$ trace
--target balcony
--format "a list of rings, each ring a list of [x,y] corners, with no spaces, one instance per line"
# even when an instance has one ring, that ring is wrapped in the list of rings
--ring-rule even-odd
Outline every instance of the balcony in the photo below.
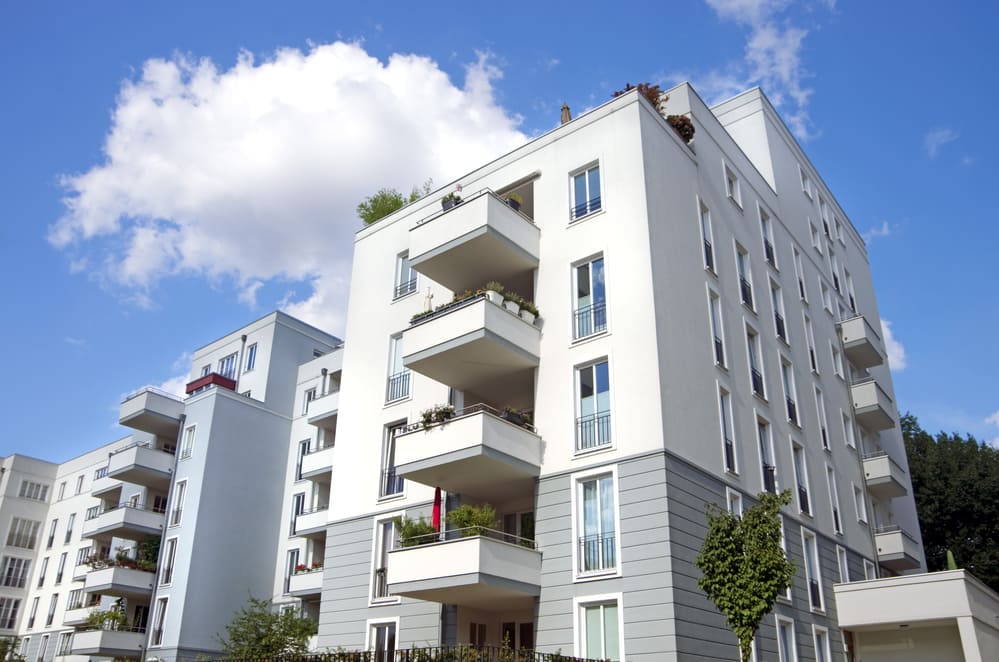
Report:
[[[91,486],[91,496],[100,498],[105,501],[114,502],[119,501],[121,497],[122,483],[118,480],[107,475],[107,466],[98,469]]]
[[[895,572],[916,569],[920,567],[921,550],[919,545],[911,535],[896,525],[891,525],[875,529],[875,539],[878,561],[881,565]]]
[[[480,295],[438,313],[420,319],[404,332],[403,343],[406,353],[403,358],[405,367],[459,390],[474,393],[487,393],[496,400],[509,400],[513,396],[533,390],[533,369],[539,364],[540,342],[540,329]]]
[[[321,426],[327,421],[337,416],[338,412],[339,390],[333,392],[321,395],[308,403],[307,411],[308,421],[311,425]]]
[[[859,315],[852,318],[844,320],[839,323],[841,339],[846,356],[854,365],[863,368],[869,368],[883,363],[884,359],[878,349],[881,339],[863,316]]]
[[[906,485],[907,481],[905,472],[884,450],[864,455],[863,464],[867,488],[872,495],[881,499],[888,499],[905,496],[908,492]]]
[[[141,540],[148,536],[160,536],[165,523],[165,513],[146,509],[142,506],[134,506],[125,504],[111,509],[101,510],[98,506],[90,510],[83,524],[81,535],[86,538],[101,538],[114,537],[132,540]]]
[[[211,373],[201,377],[190,382],[186,385],[185,392],[190,396],[212,388],[224,388],[233,391],[236,389],[236,381],[223,375],[216,373]]]
[[[95,609],[99,609],[99,603],[91,606],[83,606],[82,604],[73,608],[66,608],[62,621],[62,626],[73,626],[85,624],[91,611]]]
[[[88,573],[85,580],[84,589],[85,593],[95,593],[105,596],[119,597],[147,603],[152,594],[156,573],[117,565],[110,565],[106,567],[95,569]]]
[[[289,584],[288,593],[299,598],[317,597],[321,594],[323,579],[323,570],[320,568],[314,570],[296,573],[289,577]]]
[[[295,536],[310,538],[319,537],[325,537],[328,524],[328,506],[321,506],[303,512],[297,515],[295,521]]]
[[[176,397],[164,391],[151,387],[147,387],[131,395],[122,402],[119,412],[119,424],[156,435],[172,439],[176,438],[181,418],[184,412],[184,403]]]
[[[166,492],[169,488],[175,460],[174,454],[154,448],[148,443],[134,443],[115,452],[110,456],[107,469],[107,476],[114,479],[148,487],[158,491]]]
[[[892,400],[877,383],[872,377],[868,379],[856,382],[851,385],[851,396],[853,401],[856,420],[861,425],[870,431],[875,432],[892,428],[895,424],[895,420],[892,414]]]
[[[473,289],[491,280],[497,280],[509,286],[520,285],[526,274],[537,268],[539,260],[540,230],[529,218],[516,211],[492,192],[484,191],[445,212],[425,220],[410,230],[409,256],[412,268],[453,291]]]
[[[331,479],[331,472],[332,468],[334,447],[331,445],[313,451],[303,456],[301,464],[301,477],[305,479],[310,479],[316,482],[328,483]]]
[[[388,590],[390,594],[493,611],[530,606],[540,593],[541,553],[535,549],[534,543],[495,531],[482,530],[487,534],[401,548],[390,552],[388,566]]]
[[[499,501],[508,496],[529,489],[541,468],[541,439],[533,430],[505,419],[502,414],[483,405],[476,405],[465,409],[443,424],[407,432],[396,437],[396,475],[430,486],[438,486],[448,492],[471,495],[486,501]]]
[[[120,659],[139,659],[146,637],[144,629],[118,630],[99,630],[78,631],[74,633],[71,650],[73,655],[93,656]]]

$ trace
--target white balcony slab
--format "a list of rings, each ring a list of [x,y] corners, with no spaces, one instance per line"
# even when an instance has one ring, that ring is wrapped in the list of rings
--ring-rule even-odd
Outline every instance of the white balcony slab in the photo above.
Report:
[[[894,408],[891,399],[874,379],[869,379],[851,385],[851,395],[854,406],[855,417],[858,423],[870,431],[879,431],[889,429],[895,425]]]
[[[331,479],[331,474],[333,463],[334,446],[328,446],[328,447],[309,453],[302,458],[301,473],[302,477],[308,479],[318,482],[329,483]]]
[[[539,259],[540,231],[530,219],[514,210],[496,195],[487,192],[472,197],[448,211],[427,219],[411,229],[409,252],[411,265],[418,272],[454,291],[478,288],[493,279],[508,284],[524,279],[523,275],[537,268]]]
[[[884,358],[878,348],[881,344],[881,339],[862,314],[839,323],[841,337],[845,354],[850,361],[855,365],[862,368],[869,368],[884,363]]]
[[[509,495],[522,493],[540,473],[542,439],[531,431],[485,411],[481,411],[453,419],[444,424],[416,430],[396,437],[396,473],[406,479],[441,488],[449,492],[469,495],[488,501],[498,501]]]
[[[904,496],[908,493],[906,485],[907,479],[905,472],[886,452],[864,458],[863,463],[866,484],[869,492],[880,499],[889,499]]]
[[[289,594],[300,598],[311,597],[316,597],[322,593],[323,573],[322,569],[312,571],[294,574],[289,579]]]
[[[66,626],[72,626],[85,624],[89,616],[90,612],[98,607],[81,607],[76,609],[67,609],[64,613],[62,624]]]
[[[310,424],[319,426],[323,425],[338,414],[339,398],[339,391],[323,395],[309,402],[307,411],[308,421]]]
[[[146,636],[144,632],[100,630],[87,630],[74,633],[71,648],[72,654],[100,657],[138,659],[141,655]]]
[[[149,446],[137,444],[116,452],[109,456],[107,477],[164,491],[168,489],[175,462],[175,455]]]
[[[920,567],[921,550],[919,545],[911,535],[897,527],[889,527],[875,531],[875,542],[877,549],[878,563],[896,572],[915,569]]]
[[[150,388],[146,388],[131,396],[121,404],[119,414],[119,423],[124,426],[172,439],[176,438],[181,417],[184,412],[184,404],[182,400],[164,392]]]
[[[118,566],[113,566],[105,568],[93,570],[87,574],[83,590],[88,593],[97,593],[103,596],[121,597],[134,600],[148,600],[152,593],[156,573]]]
[[[120,480],[105,475],[94,480],[91,486],[91,495],[95,497],[99,497],[109,502],[119,502],[122,488],[122,484]]]
[[[81,533],[82,537],[91,538],[104,538],[110,536],[132,540],[141,540],[148,536],[160,536],[165,523],[165,514],[139,508],[125,506],[102,512],[94,519],[87,519],[83,524]]]
[[[540,594],[541,555],[539,551],[515,544],[484,537],[470,537],[455,540],[392,550],[389,554],[388,577],[389,593],[431,601],[490,610],[505,609],[522,605]]]
[[[325,507],[324,509],[300,514],[296,518],[295,536],[310,537],[325,536],[328,525],[328,521],[329,511]]]

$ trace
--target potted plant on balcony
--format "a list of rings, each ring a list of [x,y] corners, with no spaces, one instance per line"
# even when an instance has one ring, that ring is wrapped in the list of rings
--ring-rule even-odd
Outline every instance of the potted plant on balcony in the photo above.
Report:
[[[532,425],[532,418],[530,413],[522,411],[512,407],[508,406],[503,409],[500,417],[518,426]]]
[[[533,324],[538,314],[538,310],[536,306],[533,302],[521,299],[520,304],[520,317],[530,324]]]
[[[460,530],[462,537],[470,537],[482,535],[487,530],[495,529],[497,525],[497,519],[495,510],[490,504],[486,503],[478,506],[463,504],[458,508],[447,513],[446,520],[450,528]]]
[[[509,206],[515,211],[519,211],[521,206],[523,203],[523,197],[519,194],[515,192],[511,192],[506,195],[506,201]]]
[[[460,204],[462,201],[461,197],[455,192],[451,192],[446,195],[441,199],[442,208],[445,212],[449,210],[458,204]]]
[[[520,306],[520,302],[523,301],[522,297],[518,294],[511,291],[505,291],[503,294],[503,305],[507,310],[515,315],[519,314]]]
[[[497,305],[502,305],[503,301],[503,294],[504,290],[503,285],[496,281],[491,281],[485,284],[484,289],[485,294],[488,300]]]
[[[397,517],[394,521],[399,533],[400,543],[402,547],[409,547],[437,542],[438,538],[434,534],[438,533],[434,528],[431,522],[427,521],[425,517],[421,516],[417,521],[406,517]]]

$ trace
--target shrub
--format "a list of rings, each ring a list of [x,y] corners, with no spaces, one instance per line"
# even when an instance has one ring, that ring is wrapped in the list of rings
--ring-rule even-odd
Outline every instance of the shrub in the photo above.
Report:
[[[498,523],[495,509],[487,503],[480,506],[465,504],[447,514],[446,520],[449,526],[456,529],[461,529],[463,537],[482,535],[484,529],[494,529]]]
[[[394,520],[399,532],[400,543],[402,547],[408,547],[435,542],[437,541],[431,534],[437,533],[431,522],[427,521],[426,518],[421,516],[418,520],[401,517]]]

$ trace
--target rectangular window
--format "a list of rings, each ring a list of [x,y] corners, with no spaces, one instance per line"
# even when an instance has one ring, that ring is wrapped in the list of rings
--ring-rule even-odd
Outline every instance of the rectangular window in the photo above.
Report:
[[[817,409],[821,443],[824,450],[830,450],[828,428],[825,405],[823,394],[819,388],[815,387],[814,391],[815,395],[816,409]]]
[[[877,567],[874,563],[867,559],[863,560],[865,580],[872,580],[878,578]]]
[[[754,394],[766,400],[765,383],[763,374],[761,349],[758,334],[747,326],[746,332],[747,344],[752,389]]]
[[[66,656],[71,654],[73,632],[71,631],[60,633],[58,643],[56,656]]]
[[[577,409],[576,432],[576,451],[579,452],[607,446],[611,443],[611,415],[609,393],[609,368],[607,360],[576,369]]]
[[[220,359],[218,363],[217,373],[229,379],[234,379],[236,371],[238,353],[235,352]]]
[[[150,641],[150,646],[161,646],[163,641],[165,618],[168,605],[168,597],[157,598],[155,614],[153,622],[154,626]]]
[[[741,188],[739,179],[731,169],[726,164],[724,167],[725,189],[727,197],[742,210]]]
[[[373,601],[392,597],[388,591],[387,568],[389,561],[389,552],[397,547],[398,539],[394,519],[376,521],[375,536],[375,561],[373,569],[372,594]]]
[[[19,497],[39,501],[46,501],[49,489],[48,485],[26,480],[22,480],[19,493]]]
[[[26,659],[28,650],[29,649],[31,637],[24,637],[21,641],[20,650],[19,654]]]
[[[64,544],[68,544],[72,541],[72,536],[75,523],[75,513],[71,513],[68,518],[67,523],[66,531],[64,539]]]
[[[292,549],[287,551],[286,565],[286,569],[284,581],[284,593],[287,594],[290,590],[290,578],[298,572],[300,551],[299,549]]]
[[[186,488],[187,480],[176,482],[173,503],[173,507],[170,516],[170,526],[176,526],[181,523],[185,497],[186,495]]]
[[[50,549],[53,547],[57,529],[58,519],[53,519],[50,524],[50,528],[48,534],[46,544],[46,550]]]
[[[773,451],[771,429],[769,424],[762,419],[758,419],[757,424],[757,433],[761,465],[764,490],[773,494],[777,494],[777,487],[776,466]]]
[[[800,512],[807,515],[811,515],[810,503],[808,489],[807,467],[803,448],[796,444],[792,444],[793,457],[793,461],[797,486],[797,500]]]
[[[411,266],[408,251],[400,254],[396,257],[394,298],[399,298],[417,291],[417,275]]]
[[[702,237],[704,264],[706,269],[715,272],[715,263],[713,247],[713,238],[710,214],[709,210],[703,203],[699,203],[699,210],[700,225]]]
[[[189,459],[193,454],[193,448],[195,443],[196,433],[196,426],[193,425],[185,428],[180,457],[181,460]]]
[[[810,368],[813,373],[819,374],[816,349],[812,324],[810,317],[806,314],[803,314],[805,331],[806,335],[806,340],[809,357]]]
[[[831,662],[831,653],[828,632],[823,628],[813,625],[813,635],[815,650],[815,662]]]
[[[0,571],[0,585],[12,588],[23,588],[26,586],[31,563],[31,559],[20,558],[16,557],[5,557],[3,561],[2,571]]]
[[[63,480],[60,484],[58,494],[58,499],[61,500],[65,497],[66,485],[68,484],[64,481]]]
[[[51,626],[54,620],[54,616],[56,611],[58,600],[58,594],[53,594],[50,599],[50,603],[46,618],[45,626],[47,627]]]
[[[733,473],[737,473],[737,469],[735,445],[733,438],[734,430],[732,423],[731,400],[729,393],[724,388],[719,388],[719,411],[720,427],[722,435],[723,464],[726,471]]]
[[[396,436],[405,431],[407,422],[403,421],[386,426],[384,436],[379,497],[384,497],[402,494],[404,487],[404,479],[396,474],[395,456],[396,444]]]
[[[75,488],[75,494],[78,495],[82,494],[83,490],[84,480],[85,479],[84,475],[78,475]]]
[[[796,387],[793,368],[789,361],[781,358],[781,375],[785,396],[787,417],[788,421],[797,426],[800,426],[797,408],[797,398]]]
[[[857,311],[856,296],[852,277],[848,271],[844,269],[848,301],[849,301],[850,308],[855,314]]]
[[[800,253],[799,252],[796,247],[792,247],[795,276],[797,281],[800,299],[807,303],[807,292],[805,283],[804,270]]]
[[[755,311],[754,304],[750,259],[747,251],[741,246],[736,244],[736,257],[737,271],[739,279],[740,297],[743,304]]]
[[[78,548],[75,565],[80,566],[85,564],[91,555],[92,547],[90,546]]]
[[[742,495],[738,492],[726,487],[726,506],[729,513],[741,517],[742,513]]]
[[[67,552],[64,552],[60,555],[55,582],[56,585],[60,584],[62,581],[65,569],[66,562],[68,554]]]
[[[591,604],[580,604],[580,630],[581,655],[589,659],[609,660],[615,662],[621,660],[621,635],[619,607],[619,603],[616,600]]]
[[[833,282],[833,286],[837,293],[842,294],[842,288],[840,278],[840,269],[839,262],[835,254],[830,249],[829,253],[830,259],[830,272]]]
[[[769,215],[761,207],[759,210],[761,229],[765,260],[772,266],[777,268],[774,244],[772,223]]]
[[[829,224],[829,218],[830,214],[828,205],[821,195],[819,197],[819,205],[821,221],[823,226],[823,232],[826,238],[831,238],[831,234]]]
[[[570,221],[578,219],[602,209],[601,187],[600,174],[598,164],[571,175],[570,178],[572,205],[570,216]]]
[[[798,662],[797,649],[793,621],[778,616],[776,617],[779,658],[780,662]]]
[[[852,422],[849,416],[840,409],[843,428],[844,438],[846,445],[851,448],[855,448],[856,444],[854,434],[854,430]]]
[[[396,648],[396,623],[391,622],[387,623],[372,624],[370,633],[371,643],[371,648],[373,652],[373,662],[391,662],[395,660]]]
[[[813,610],[824,610],[824,605],[822,591],[822,584],[818,552],[818,543],[815,535],[802,527],[803,556],[804,554],[806,580],[808,587],[810,606]]]
[[[787,326],[785,321],[783,299],[780,286],[775,281],[770,281],[771,297],[774,312],[775,332],[777,337],[786,344],[789,342],[788,337]]]
[[[574,339],[584,338],[605,331],[607,326],[606,296],[604,276],[604,259],[600,257],[574,267],[575,293],[574,332]]]
[[[45,577],[47,572],[47,568],[49,557],[44,557],[41,562],[39,567],[39,571],[37,587],[40,588],[42,587],[45,581]]]
[[[818,229],[815,224],[809,221],[809,228],[811,244],[814,249],[821,254],[822,252],[821,241],[821,237]]]
[[[839,569],[839,579],[841,583],[845,583],[850,582],[848,558],[846,550],[842,546],[837,546],[836,548],[838,571]]]
[[[41,637],[39,645],[38,653],[36,658],[37,662],[43,662],[46,654],[50,635],[46,634]]]
[[[577,482],[577,493],[578,505],[577,522],[579,530],[578,549],[578,574],[603,573],[617,570],[617,551],[615,495],[614,475],[608,474],[600,476],[588,477]]]
[[[246,348],[246,356],[244,368],[244,372],[251,372],[255,367],[255,363],[257,352],[257,343],[253,343]]]
[[[403,355],[402,334],[390,337],[389,366],[386,393],[386,402],[391,402],[408,397],[410,390],[410,371],[403,366]]]
[[[72,610],[84,608],[84,596],[83,589],[74,589],[69,592],[68,596],[66,610]]]
[[[839,348],[830,340],[830,347],[833,367],[835,375],[842,378],[845,378],[844,365],[842,359],[842,354]]]
[[[819,279],[820,289],[823,306],[828,313],[833,313],[831,293],[828,287],[820,277]]]
[[[14,517],[9,530],[6,545],[26,549],[35,549],[41,522],[22,518]]]
[[[211,374],[211,366],[212,365],[208,364],[201,367],[201,375],[202,377],[207,376]]]
[[[314,401],[317,397],[317,388],[313,387],[305,390],[303,395],[302,416],[307,415],[312,401]]]
[[[33,600],[27,624],[27,628],[30,629],[34,627],[34,625],[40,600],[40,597],[36,596]]]
[[[842,533],[842,526],[840,512],[839,499],[835,476],[833,468],[827,464],[827,482],[832,514],[833,518],[834,530],[837,533]]]
[[[866,497],[863,488],[853,483],[853,488],[856,516],[858,521],[865,524],[868,523]]]
[[[293,495],[292,499],[290,519],[290,530],[289,534],[292,536],[296,535],[297,525],[297,517],[303,514],[305,510],[305,493],[298,493]]]
[[[298,446],[298,450],[295,475],[297,480],[302,480],[302,467],[304,458],[309,452],[311,440],[307,439],[299,442]]]
[[[799,170],[802,190],[805,194],[810,200],[812,197],[812,187],[811,180],[809,176],[799,164]]]
[[[167,540],[165,553],[163,556],[163,564],[160,581],[161,585],[168,585],[172,583],[178,538],[171,538]]]
[[[724,335],[721,310],[720,297],[714,292],[709,290],[709,313],[712,336],[712,340],[714,360],[716,364],[722,367],[726,366],[724,343]]]

